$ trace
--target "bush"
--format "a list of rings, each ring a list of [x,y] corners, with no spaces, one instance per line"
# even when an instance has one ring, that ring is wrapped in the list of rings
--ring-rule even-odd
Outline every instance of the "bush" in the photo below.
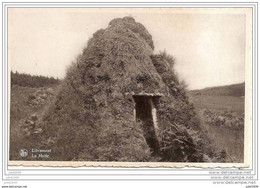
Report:
[[[162,148],[161,146],[162,159],[164,161],[185,162],[203,162],[203,153],[201,149],[202,140],[201,140],[199,132],[188,128],[182,125],[176,125],[171,124],[171,126],[162,131]]]
[[[174,57],[168,54],[167,53],[165,50],[163,51],[159,51],[159,55],[169,63],[171,69],[173,69],[175,64],[175,62],[176,62]]]

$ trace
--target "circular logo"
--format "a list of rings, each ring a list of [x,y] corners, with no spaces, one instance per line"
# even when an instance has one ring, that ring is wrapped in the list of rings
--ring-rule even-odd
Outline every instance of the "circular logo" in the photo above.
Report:
[[[19,153],[21,157],[25,157],[29,154],[28,153],[27,149],[21,149],[19,152]]]

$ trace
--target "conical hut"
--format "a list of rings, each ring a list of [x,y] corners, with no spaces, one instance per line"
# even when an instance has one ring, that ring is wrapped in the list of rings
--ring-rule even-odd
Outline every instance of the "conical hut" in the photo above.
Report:
[[[180,83],[174,71],[174,59],[165,53],[153,54],[154,46],[152,37],[143,25],[137,22],[132,17],[116,18],[110,22],[107,28],[98,30],[88,42],[87,46],[68,70],[60,91],[55,102],[44,116],[44,131],[41,138],[52,140],[47,147],[52,149],[52,160],[114,161],[150,161],[154,160],[163,161],[202,161],[201,146],[199,139],[194,139],[199,129],[199,123],[193,108],[186,95],[183,87]]]

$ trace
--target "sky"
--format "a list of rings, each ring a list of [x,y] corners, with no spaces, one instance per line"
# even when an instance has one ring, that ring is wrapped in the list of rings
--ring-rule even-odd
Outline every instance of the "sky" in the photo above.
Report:
[[[119,17],[130,16],[134,17],[136,21],[142,23],[153,37],[154,44],[155,48],[154,53],[165,50],[169,54],[175,57],[176,61],[175,69],[182,79],[184,79],[188,85],[188,89],[199,89],[207,87],[224,85],[245,82],[245,59],[246,21],[245,14],[234,12],[227,12],[217,9],[187,9],[159,8],[155,9],[131,8],[124,9],[96,8],[8,8],[8,62],[11,70],[34,75],[41,75],[62,78],[66,75],[66,69],[76,58],[82,51],[86,45],[88,40],[96,30],[107,27],[108,23],[113,19]]]

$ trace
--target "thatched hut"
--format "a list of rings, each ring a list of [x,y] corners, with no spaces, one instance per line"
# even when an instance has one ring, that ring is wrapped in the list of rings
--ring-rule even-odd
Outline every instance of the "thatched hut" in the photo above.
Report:
[[[202,156],[199,152],[199,140],[194,140],[193,136],[199,128],[199,122],[182,86],[179,81],[173,69],[174,59],[165,53],[153,54],[154,45],[151,36],[142,24],[138,23],[131,17],[113,19],[106,29],[98,30],[88,42],[87,46],[68,70],[60,92],[57,97],[56,101],[45,115],[43,137],[54,140],[48,147],[54,148],[52,160],[76,160],[99,161],[149,161],[153,160],[174,161],[202,161]]]

